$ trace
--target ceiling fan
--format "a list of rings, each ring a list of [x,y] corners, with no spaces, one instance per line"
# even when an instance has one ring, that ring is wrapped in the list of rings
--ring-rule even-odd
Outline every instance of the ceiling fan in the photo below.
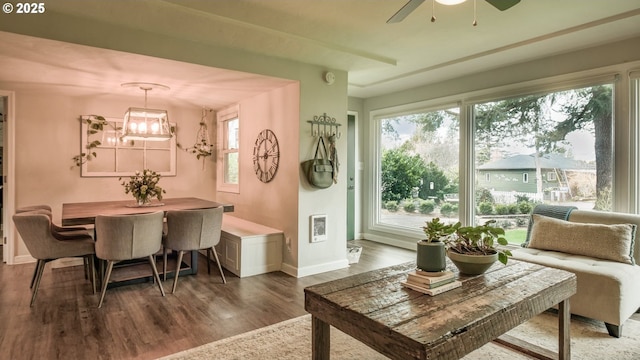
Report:
[[[404,6],[395,13],[392,17],[387,20],[387,23],[396,23],[401,21],[405,18],[412,12],[420,5],[425,1],[423,0],[409,0]],[[519,3],[521,0],[484,0],[501,11],[506,10]],[[466,1],[465,0],[454,2],[459,3]]]

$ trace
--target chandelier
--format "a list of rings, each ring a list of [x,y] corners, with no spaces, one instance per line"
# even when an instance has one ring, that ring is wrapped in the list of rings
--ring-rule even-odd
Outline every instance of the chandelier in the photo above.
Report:
[[[151,109],[147,108],[147,92],[156,89],[169,90],[168,86],[158,84],[133,82],[135,83],[125,83],[120,86],[127,87],[137,87],[145,92],[144,108],[131,107],[124,113],[124,120],[122,128],[121,139],[124,141],[136,140],[155,141],[164,141],[168,140],[172,137],[172,133],[168,118],[168,114],[166,110]]]

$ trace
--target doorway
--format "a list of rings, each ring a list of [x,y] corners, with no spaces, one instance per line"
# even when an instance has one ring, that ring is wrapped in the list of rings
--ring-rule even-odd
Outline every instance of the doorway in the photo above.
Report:
[[[14,200],[15,196],[13,187],[14,167],[13,147],[15,143],[15,130],[13,124],[15,121],[14,111],[15,97],[15,92],[0,90],[0,123],[0,161],[1,165],[0,184],[1,188],[0,195],[0,224],[2,263],[13,264],[15,256],[14,251],[14,238],[12,234],[13,225],[10,222],[10,214],[13,214]]]
[[[4,165],[5,162],[3,160],[5,159],[4,152],[4,132],[5,118],[7,110],[8,104],[7,106],[8,98],[4,96],[0,98],[0,179],[3,179],[5,174]],[[2,255],[3,263],[6,262],[5,256],[5,246],[6,242],[4,234],[4,208],[3,204],[4,194],[4,187],[3,181],[0,180],[0,189],[2,189],[0,192],[0,239],[3,239],[0,243],[0,252]]]
[[[355,216],[356,208],[355,210],[356,188],[356,115],[350,112],[347,117],[347,196],[347,241],[354,240],[355,236]]]

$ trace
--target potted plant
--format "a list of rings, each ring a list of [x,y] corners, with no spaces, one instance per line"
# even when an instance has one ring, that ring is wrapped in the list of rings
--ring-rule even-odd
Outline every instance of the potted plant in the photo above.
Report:
[[[417,256],[416,263],[418,268],[424,271],[431,272],[437,272],[444,271],[446,267],[445,242],[448,238],[452,236],[460,226],[459,222],[453,225],[442,223],[438,217],[426,222],[426,225],[422,228],[427,238],[417,241]]]
[[[506,265],[511,252],[507,248],[502,248],[498,245],[504,246],[508,244],[504,236],[505,232],[503,228],[492,226],[496,221],[490,220],[481,225],[476,226],[458,227],[455,232],[455,235],[447,239],[446,244],[448,257],[454,263],[461,273],[472,275],[476,275],[484,273],[497,260]]]

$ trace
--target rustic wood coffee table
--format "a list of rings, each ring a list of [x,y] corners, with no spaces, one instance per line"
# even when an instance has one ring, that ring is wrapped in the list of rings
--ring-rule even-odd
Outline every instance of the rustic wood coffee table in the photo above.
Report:
[[[432,297],[403,287],[400,283],[415,266],[415,261],[365,273],[305,288],[305,308],[312,316],[312,347],[313,359],[329,359],[331,325],[392,359],[459,359],[540,313],[557,304],[559,309],[559,359],[570,359],[569,312],[569,299],[576,291],[576,276],[569,272],[510,259],[507,266],[497,263],[484,274],[477,276],[457,275],[464,284],[459,288]],[[457,272],[456,268],[450,265],[450,270]]]

